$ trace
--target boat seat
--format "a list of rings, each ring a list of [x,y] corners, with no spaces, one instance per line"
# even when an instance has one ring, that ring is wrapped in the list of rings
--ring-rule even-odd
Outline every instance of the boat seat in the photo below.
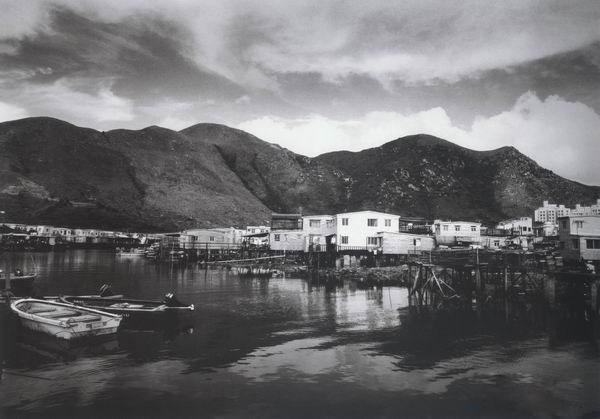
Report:
[[[64,317],[70,317],[78,315],[78,312],[70,310],[59,310],[61,311],[56,311],[48,314],[44,314],[43,317],[53,319]],[[37,314],[40,315],[42,314]]]
[[[69,321],[70,323],[89,322],[98,321],[102,319],[100,315],[96,315],[90,314],[88,315],[83,315],[75,317],[70,318]]]
[[[57,311],[57,309],[56,308],[42,307],[36,307],[38,308],[33,308],[27,311],[28,314],[36,314],[49,313]]]

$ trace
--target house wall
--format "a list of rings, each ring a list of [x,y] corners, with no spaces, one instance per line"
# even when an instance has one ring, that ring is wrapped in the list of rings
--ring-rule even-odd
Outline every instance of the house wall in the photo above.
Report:
[[[436,241],[438,245],[453,245],[459,242],[466,242],[476,244],[480,243],[481,239],[481,224],[476,222],[456,221],[446,221],[436,220],[434,223],[434,232]]]
[[[559,231],[559,238],[562,256],[566,259],[571,259],[600,260],[600,216],[572,216],[558,219]]]
[[[481,236],[481,245],[485,248],[496,250],[500,249],[506,246],[511,243],[510,239],[505,236]]]
[[[343,213],[335,215],[336,223],[336,237],[337,245],[342,248],[345,246],[352,247],[368,247],[377,248],[377,244],[367,244],[367,237],[378,238],[378,233],[385,232],[399,232],[399,216],[390,214],[372,211],[362,211],[360,212]],[[368,226],[368,219],[377,219],[377,226]],[[343,219],[348,219],[347,225],[344,225]],[[342,242],[344,237],[347,237],[347,243]],[[387,226],[385,220],[389,221]]]
[[[301,230],[294,229],[292,230],[281,230],[271,231],[269,234],[269,242],[271,250],[282,251],[301,251],[305,250],[305,233]]]
[[[314,216],[305,216],[302,221],[303,225],[303,231],[306,238],[304,251],[308,251],[310,244],[316,245],[320,245],[324,251],[326,244],[326,236],[332,235],[336,233],[336,218],[331,215],[316,215]]]
[[[383,232],[378,235],[381,237],[381,248],[383,254],[411,254],[420,253],[424,251],[432,251],[435,247],[435,241],[433,237],[429,236],[404,233],[388,232]]]
[[[509,231],[513,234],[524,235],[533,235],[533,221],[531,217],[523,217],[519,218],[502,221],[495,227],[498,229]]]

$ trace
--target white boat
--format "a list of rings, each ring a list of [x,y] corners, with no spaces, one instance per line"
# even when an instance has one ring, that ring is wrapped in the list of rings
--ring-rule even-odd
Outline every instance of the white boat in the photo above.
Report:
[[[116,332],[122,318],[121,316],[93,309],[75,306],[70,304],[44,300],[27,298],[15,301],[11,305],[11,310],[17,314],[23,327],[37,332],[41,332],[62,339],[69,340],[87,336],[92,336],[112,334]]]

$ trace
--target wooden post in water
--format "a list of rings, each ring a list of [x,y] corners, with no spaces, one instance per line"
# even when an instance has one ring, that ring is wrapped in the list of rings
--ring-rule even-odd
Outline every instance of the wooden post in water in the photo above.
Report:
[[[9,253],[7,256],[6,270],[5,279],[5,289],[6,291],[10,291],[11,287],[10,282],[12,270],[12,263],[11,256]]]

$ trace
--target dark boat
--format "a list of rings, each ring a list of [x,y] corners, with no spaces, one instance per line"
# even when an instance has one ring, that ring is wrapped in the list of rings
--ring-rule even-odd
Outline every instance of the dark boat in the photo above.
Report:
[[[129,324],[148,321],[155,323],[148,326],[160,326],[164,325],[164,320],[175,318],[181,314],[185,314],[194,310],[194,304],[186,305],[177,300],[172,293],[168,293],[162,301],[152,300],[143,300],[124,298],[105,297],[95,296],[61,296],[60,301],[79,306],[121,315],[125,321]]]
[[[18,269],[14,272],[7,273],[0,271],[0,290],[5,288],[6,275],[9,275],[10,285],[11,288],[28,288],[32,287],[34,281],[38,274],[34,272],[24,273]]]

